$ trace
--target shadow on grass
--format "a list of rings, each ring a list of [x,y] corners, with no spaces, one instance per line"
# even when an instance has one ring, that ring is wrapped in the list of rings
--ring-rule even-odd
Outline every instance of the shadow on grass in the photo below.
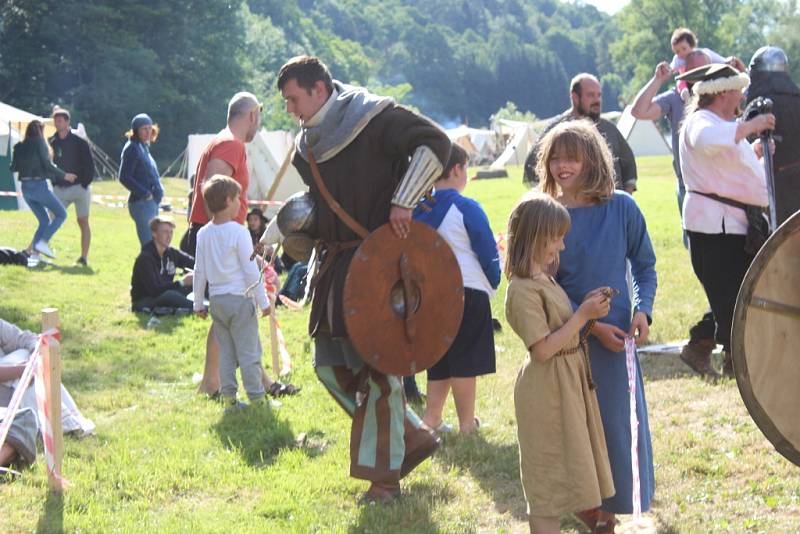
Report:
[[[41,262],[38,266],[31,268],[45,271],[50,270],[55,270],[68,275],[80,275],[89,276],[100,272],[94,270],[91,266],[75,265],[63,266],[48,261]]]
[[[223,446],[228,450],[236,451],[249,465],[260,468],[270,466],[281,450],[295,445],[295,437],[288,422],[278,419],[272,409],[266,406],[248,408],[237,412],[223,414],[221,420],[213,426]]]
[[[63,513],[64,509],[63,494],[59,493],[49,492],[43,507],[36,529],[37,534],[54,534],[64,532],[63,527]]]
[[[487,440],[483,433],[479,432],[470,437],[454,436],[447,440],[435,457],[438,462],[470,472],[475,480],[494,501],[496,510],[500,513],[510,513],[518,520],[527,521],[526,507],[519,476],[519,461],[517,442],[507,443],[497,443]]]
[[[156,332],[168,334],[172,333],[176,327],[182,324],[184,318],[191,318],[191,313],[178,313],[174,314],[158,315],[150,313],[140,312],[131,312],[135,315],[140,328],[152,330]]]
[[[682,362],[677,354],[663,354],[639,353],[640,364],[645,381],[653,381],[696,377],[699,381],[701,378],[685,364]],[[718,368],[722,362],[717,362]],[[712,362],[715,360],[712,355]]]
[[[390,532],[438,533],[442,529],[432,520],[431,511],[439,507],[447,506],[454,496],[453,492],[448,489],[443,485],[427,482],[421,482],[404,488],[401,497],[389,505],[372,504],[366,505],[360,505],[360,513],[355,525],[351,526],[348,530],[348,534],[355,534],[379,532],[385,533]]]

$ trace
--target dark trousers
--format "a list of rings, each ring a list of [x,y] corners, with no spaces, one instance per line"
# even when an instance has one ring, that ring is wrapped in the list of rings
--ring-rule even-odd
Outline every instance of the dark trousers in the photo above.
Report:
[[[713,313],[716,325],[715,338],[725,351],[730,351],[731,330],[734,308],[738,292],[753,257],[744,252],[745,236],[732,234],[706,234],[688,231],[691,259],[694,272],[703,286]]]
[[[193,302],[185,296],[192,291],[192,287],[183,287],[185,288],[167,290],[157,297],[145,297],[133,303],[132,306],[133,311],[137,312],[141,311],[145,308],[152,310],[156,308],[163,308],[184,309],[193,310]]]

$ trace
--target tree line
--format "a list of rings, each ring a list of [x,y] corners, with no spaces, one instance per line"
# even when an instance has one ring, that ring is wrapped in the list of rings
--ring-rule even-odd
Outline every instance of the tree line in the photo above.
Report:
[[[785,48],[796,71],[800,56],[800,10],[795,0],[635,0],[613,17],[581,2],[568,3],[555,0],[229,0],[150,0],[130,3],[107,0],[0,0],[0,101],[43,115],[56,103],[72,109],[75,122],[83,122],[93,140],[116,158],[133,115],[146,111],[160,124],[162,135],[152,151],[163,166],[182,150],[190,133],[213,132],[223,127],[227,100],[237,90],[250,90],[265,101],[264,127],[296,130],[275,87],[276,71],[287,58],[304,52],[324,58],[338,80],[367,86],[377,93],[388,94],[445,124],[488,125],[489,117],[510,102],[521,112],[548,118],[569,106],[567,86],[572,75],[582,71],[595,72],[603,82],[605,109],[618,109],[620,99],[629,99],[651,75],[656,62],[672,58],[668,39],[674,27],[686,25],[696,31],[701,43],[725,55],[736,54],[747,61],[757,47],[771,40]]]

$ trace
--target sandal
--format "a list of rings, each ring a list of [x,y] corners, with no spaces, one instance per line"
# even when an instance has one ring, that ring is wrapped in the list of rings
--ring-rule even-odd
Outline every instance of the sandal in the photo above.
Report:
[[[590,532],[594,532],[599,519],[600,512],[599,508],[593,508],[573,513],[575,519],[585,526]]]
[[[598,522],[594,530],[594,534],[614,534],[616,525],[620,523],[615,517],[604,522]]]
[[[364,505],[379,503],[378,504],[388,505],[395,501],[400,495],[400,487],[399,483],[395,484],[373,482],[367,492],[365,492],[359,501],[359,504]]]
[[[276,397],[289,396],[296,395],[302,389],[291,384],[285,384],[278,381],[274,381],[268,388],[267,393],[272,397]]]

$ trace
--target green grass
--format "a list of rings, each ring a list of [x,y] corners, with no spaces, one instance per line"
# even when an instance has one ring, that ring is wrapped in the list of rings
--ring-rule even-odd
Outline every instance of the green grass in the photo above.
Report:
[[[94,237],[88,270],[70,265],[80,252],[74,213],[52,242],[60,256],[55,265],[31,271],[14,267],[0,267],[0,316],[35,331],[40,327],[39,311],[48,305],[59,308],[63,326],[64,381],[85,414],[97,423],[97,435],[80,441],[67,437],[64,474],[72,483],[62,502],[48,497],[43,458],[14,483],[0,483],[0,532],[224,532],[526,532],[525,506],[519,482],[513,406],[513,384],[525,351],[503,319],[504,284],[491,304],[505,329],[496,339],[498,350],[497,374],[479,380],[477,410],[485,424],[477,438],[449,438],[434,460],[421,465],[404,483],[404,498],[390,507],[356,505],[367,484],[348,477],[348,420],[313,375],[309,341],[305,334],[306,313],[281,312],[280,318],[295,365],[292,381],[304,388],[301,394],[269,410],[225,416],[218,404],[195,395],[191,375],[202,370],[207,323],[191,317],[167,318],[155,329],[146,329],[147,318],[129,313],[130,268],[138,248],[134,226],[125,209],[94,206],[91,216]],[[785,532],[798,531],[800,488],[796,468],[776,453],[750,420],[732,380],[713,387],[688,374],[677,358],[644,356],[643,360],[656,466],[657,493],[650,516],[661,532]],[[681,244],[670,158],[641,158],[637,199],[644,212],[658,258],[659,283],[651,341],[680,340],[705,307],[702,292],[691,271],[688,255]],[[495,231],[503,231],[512,206],[523,192],[518,168],[509,179],[472,182],[466,192],[483,203]],[[1,212],[0,244],[24,248],[33,231],[34,219],[30,213]],[[118,183],[96,183],[94,192],[121,193]],[[168,194],[184,195],[185,183],[169,179]],[[294,444],[299,433],[308,435],[305,447]],[[578,531],[575,523],[564,519],[565,531]],[[267,348],[267,323],[262,320],[262,340]],[[449,402],[445,418],[455,420],[453,405]],[[186,226],[180,220],[176,240]]]

